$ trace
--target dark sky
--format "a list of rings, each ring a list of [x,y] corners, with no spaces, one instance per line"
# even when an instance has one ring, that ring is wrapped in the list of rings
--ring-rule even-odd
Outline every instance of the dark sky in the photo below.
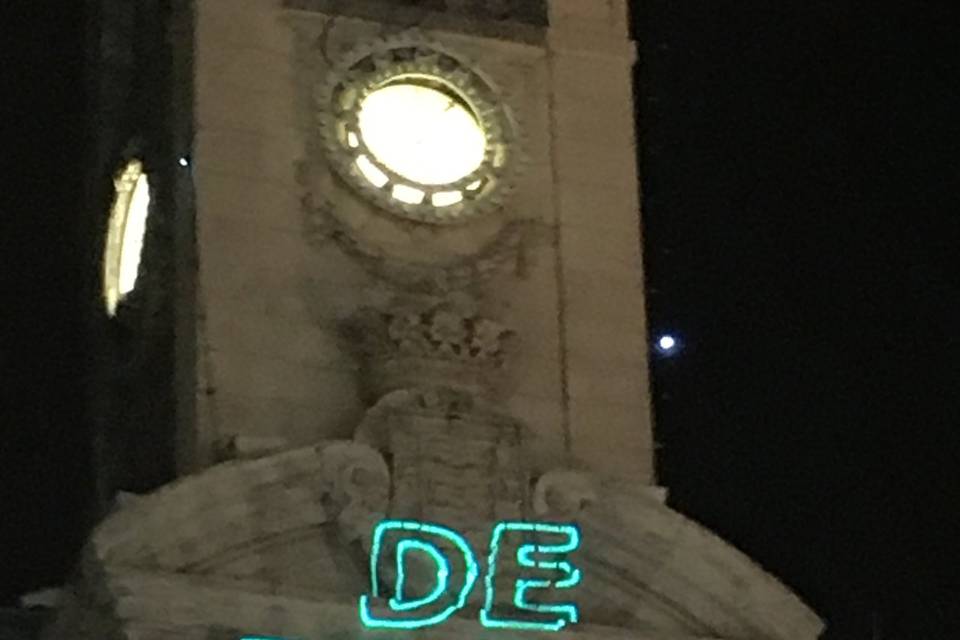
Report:
[[[88,437],[79,386],[83,369],[77,269],[81,261],[76,239],[81,214],[85,141],[82,70],[83,25],[82,2],[4,2],[0,8],[0,105],[3,151],[0,155],[0,265],[0,319],[0,573],[0,605],[19,591],[60,581],[84,536],[82,515],[92,490]]]
[[[957,205],[958,21],[944,3],[900,2],[898,8],[846,0],[766,3],[647,1],[636,13],[643,65],[639,80],[645,228],[652,331],[677,332],[684,347],[675,357],[654,360],[654,382],[661,475],[675,507],[717,530],[798,591],[831,623],[831,638],[870,638],[874,621],[885,638],[953,638],[958,636],[960,541],[960,344],[956,335],[960,322],[960,209]],[[77,311],[77,210],[84,148],[81,9],[73,3],[34,3],[8,21],[4,68],[15,72],[3,98],[16,116],[3,124],[19,139],[3,159],[4,366],[0,499],[4,509],[0,555],[0,595],[58,581],[84,535],[80,506],[91,493],[87,435],[78,384],[85,360]]]
[[[960,590],[958,458],[960,454],[960,312],[960,220],[953,192],[957,187],[958,20],[932,3],[902,3],[897,7],[840,0],[766,3],[761,8],[742,2],[683,3],[652,0],[638,13],[645,66],[641,73],[642,159],[651,323],[655,331],[677,331],[686,341],[685,351],[654,366],[662,480],[674,490],[674,504],[732,540],[799,591],[833,623],[838,637],[867,637],[876,610],[884,638],[956,637]]]

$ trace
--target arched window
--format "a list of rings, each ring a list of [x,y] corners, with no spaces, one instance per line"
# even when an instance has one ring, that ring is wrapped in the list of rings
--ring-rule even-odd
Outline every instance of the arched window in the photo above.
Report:
[[[131,160],[114,180],[115,196],[111,211],[103,264],[103,292],[107,313],[111,316],[116,315],[118,304],[135,288],[138,275],[150,202],[150,190],[148,177],[140,160]]]

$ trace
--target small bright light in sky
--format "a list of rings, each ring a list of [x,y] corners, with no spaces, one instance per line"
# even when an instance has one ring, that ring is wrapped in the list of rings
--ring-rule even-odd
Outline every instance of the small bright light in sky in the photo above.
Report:
[[[677,346],[677,341],[673,336],[669,335],[663,335],[658,339],[657,344],[658,348],[663,352],[667,353],[673,351]]]
[[[189,160],[185,157],[180,157],[178,162],[181,167],[187,167],[189,164]]]

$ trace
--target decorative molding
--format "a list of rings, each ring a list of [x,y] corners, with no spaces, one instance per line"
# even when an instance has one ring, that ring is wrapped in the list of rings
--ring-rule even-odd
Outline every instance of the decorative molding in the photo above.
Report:
[[[364,548],[369,549],[371,535],[377,523],[384,518],[389,498],[391,482],[390,472],[384,458],[374,450],[360,443],[349,441],[336,441],[317,448],[320,458],[318,465],[323,471],[325,480],[329,483],[328,500],[328,511],[332,511],[345,542],[362,541]]]
[[[288,15],[341,15],[378,22],[400,28],[408,28],[415,25],[421,28],[468,33],[474,35],[536,45],[542,44],[548,20],[544,0],[511,0],[520,8],[501,19],[493,19],[494,15],[489,12],[468,14],[446,9],[444,0],[352,0],[346,4],[338,0],[284,0],[283,5]],[[484,4],[479,0],[476,4]]]
[[[396,390],[385,395],[368,410],[355,432],[354,439],[381,452],[390,450],[390,431],[394,426],[403,425],[409,418],[422,417],[455,418],[459,420],[469,417],[469,421],[463,424],[481,424],[494,429],[514,431],[519,443],[531,437],[522,422],[502,412],[499,403],[492,402],[463,391],[441,387],[419,387]]]
[[[235,434],[229,434],[217,438],[213,443],[213,459],[218,463],[234,460],[253,459],[279,453],[290,448],[288,440],[280,436],[268,436],[264,437],[246,436]]]
[[[386,395],[368,411],[355,434],[355,439],[381,451],[391,459],[394,491],[389,516],[396,518],[412,518],[450,524],[466,534],[471,543],[478,543],[488,536],[490,521],[522,519],[527,513],[529,476],[522,451],[527,435],[522,423],[500,411],[496,405],[478,398],[467,392],[441,387],[421,387],[394,391]]]
[[[547,472],[537,480],[533,495],[533,511],[538,516],[550,516],[562,521],[576,520],[582,512],[599,499],[600,493],[597,480],[588,472],[561,469]]]
[[[528,163],[520,114],[505,106],[512,98],[497,90],[473,62],[461,62],[464,55],[414,29],[392,36],[379,36],[373,26],[354,19],[319,15],[314,21],[288,17],[295,35],[303,126],[309,130],[304,155],[296,170],[302,190],[303,233],[313,247],[325,249],[332,240],[376,278],[407,292],[438,296],[453,291],[478,291],[484,283],[511,267],[521,272],[525,245],[544,240],[540,222],[525,218],[505,205]],[[406,215],[390,213],[398,203],[363,178],[352,173],[353,154],[346,153],[339,133],[330,129],[335,117],[326,106],[336,91],[370,74],[384,77],[411,64],[461,85],[491,106],[483,111],[488,122],[505,122],[490,128],[508,149],[507,162],[488,193],[468,204],[464,214],[430,224]],[[400,49],[407,58],[411,50],[427,56],[412,62],[389,60],[381,70],[375,62]],[[375,71],[351,71],[352,66],[369,59]],[[514,85],[524,72],[515,66],[505,70]]]
[[[445,0],[445,6],[448,11],[462,15],[497,21],[513,21],[542,26],[546,26],[548,19],[547,4],[546,0]]]
[[[237,640],[244,634],[255,632],[273,637],[300,638],[307,640],[343,639],[363,636],[365,632],[357,614],[357,603],[355,598],[332,598],[324,600],[276,592],[267,584],[243,581],[228,581],[212,577],[176,574],[160,574],[137,571],[112,571],[102,577],[103,590],[111,595],[116,604],[103,615],[109,615],[116,634],[80,634],[67,627],[62,628],[66,633],[49,639],[110,640],[152,638],[173,638],[189,640]],[[601,625],[587,620],[582,624],[550,634],[554,640],[721,640],[718,636],[675,634],[651,630],[639,636],[635,629]],[[489,633],[475,618],[453,616],[443,628],[418,630],[417,637],[426,640],[442,640],[452,637],[489,637]]]
[[[574,469],[556,469],[547,472],[537,479],[533,494],[533,511],[538,516],[548,515],[560,519],[575,520],[582,513],[604,497],[616,495],[640,501],[652,500],[662,505],[666,505],[667,487],[642,485],[628,479],[601,476],[593,472]]]
[[[381,241],[366,238],[363,228],[358,230],[342,220],[343,213],[334,213],[339,208],[329,200],[309,194],[302,198],[304,234],[311,246],[320,250],[332,241],[354,258],[373,276],[411,294],[442,295],[450,292],[475,290],[483,284],[512,266],[516,267],[525,245],[538,241],[541,235],[535,222],[518,220],[505,223],[492,233],[474,234],[468,229],[457,229],[459,244],[468,244],[467,254],[458,256],[444,246],[450,236],[421,233],[409,223],[380,226]],[[398,246],[418,247],[422,250],[420,262],[398,255]],[[438,254],[439,258],[433,263],[422,260]],[[438,232],[444,235],[445,227]]]
[[[345,332],[355,347],[364,365],[367,390],[371,397],[377,398],[396,389],[421,386],[443,386],[462,390],[483,396],[498,397],[503,389],[503,368],[514,343],[515,333],[508,328],[478,313],[471,300],[463,296],[453,296],[446,299],[431,298],[398,302],[386,310],[363,308],[348,321]]]

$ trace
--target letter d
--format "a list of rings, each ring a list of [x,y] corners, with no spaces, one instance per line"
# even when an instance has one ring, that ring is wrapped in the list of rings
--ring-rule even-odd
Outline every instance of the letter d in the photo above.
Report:
[[[440,624],[463,607],[478,577],[479,571],[474,555],[465,539],[455,532],[442,526],[411,521],[390,520],[379,523],[374,531],[370,561],[371,593],[360,597],[359,606],[360,617],[365,626],[377,628],[413,629]],[[435,569],[433,588],[427,593],[412,599],[406,593],[409,569],[409,557],[414,551],[430,561]],[[386,599],[382,591],[381,560],[393,553],[396,570],[394,595]],[[445,550],[457,550],[453,565]]]

